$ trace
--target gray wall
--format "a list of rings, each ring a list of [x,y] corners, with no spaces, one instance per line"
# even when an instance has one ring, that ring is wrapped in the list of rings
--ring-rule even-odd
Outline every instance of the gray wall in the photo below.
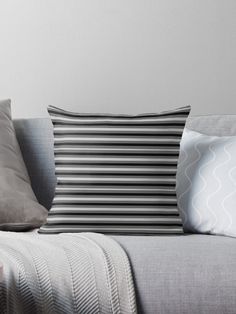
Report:
[[[83,112],[123,112],[132,113],[157,111],[189,104],[193,106],[192,114],[223,113],[236,113],[236,90],[235,86],[236,52],[236,0],[53,0],[0,0],[0,99],[11,98],[13,102],[13,117],[34,117],[47,115],[46,106],[52,104]]]

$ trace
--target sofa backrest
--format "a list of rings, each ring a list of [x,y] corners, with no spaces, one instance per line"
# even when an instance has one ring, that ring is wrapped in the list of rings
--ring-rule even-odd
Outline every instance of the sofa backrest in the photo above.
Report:
[[[54,170],[53,139],[53,130],[50,118],[40,118],[38,119],[27,119],[15,120],[14,123],[18,140],[28,171],[31,181],[33,189],[39,202],[47,208],[50,209],[55,187],[56,181]],[[227,135],[236,135],[236,115],[211,115],[207,116],[202,116],[190,117],[187,122],[187,128],[198,131],[205,134],[222,136]]]

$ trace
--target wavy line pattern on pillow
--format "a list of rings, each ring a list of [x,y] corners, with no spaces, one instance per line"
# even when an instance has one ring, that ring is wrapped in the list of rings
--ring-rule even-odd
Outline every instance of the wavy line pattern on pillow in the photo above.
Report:
[[[184,229],[187,232],[215,234],[232,236],[236,236],[236,141],[236,136],[226,137],[208,136],[191,130],[185,129],[181,143],[180,154],[177,175],[177,197],[179,210],[183,221]]]
[[[192,187],[192,183],[191,179],[192,175],[192,170],[197,163],[200,158],[200,154],[197,152],[196,145],[198,144],[197,140],[200,136],[200,134],[196,132],[193,132],[196,134],[192,134],[192,135],[196,142],[194,144],[194,150],[192,150],[190,155],[189,149],[187,149],[187,145],[185,146],[181,145],[179,160],[178,166],[178,170],[177,174],[180,173],[185,176],[185,180],[178,180],[178,174],[177,177],[177,182],[176,187],[177,193],[178,207],[183,221],[183,225],[187,231],[187,226],[188,218],[187,211],[184,209],[190,204],[186,204],[186,201],[190,200],[189,199],[188,195],[190,192]],[[184,133],[186,132],[185,130]]]

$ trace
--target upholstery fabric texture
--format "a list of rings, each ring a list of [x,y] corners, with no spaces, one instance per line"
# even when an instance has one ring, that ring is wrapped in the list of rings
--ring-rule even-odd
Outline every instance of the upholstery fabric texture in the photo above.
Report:
[[[39,233],[49,233],[91,231],[106,233],[132,233],[136,234],[149,233],[183,233],[182,222],[178,212],[176,194],[176,175],[179,152],[179,146],[185,124],[190,111],[189,106],[157,114],[143,114],[135,116],[124,115],[86,114],[72,113],[52,106],[48,108],[54,128],[54,148],[57,183],[53,204],[47,219],[47,223],[40,228]]]
[[[236,302],[236,238],[197,234],[196,235],[168,236],[114,236],[114,239],[124,248],[128,255],[132,267],[134,280],[136,287],[136,295],[138,303],[139,313],[146,314],[214,314],[235,314]]]
[[[30,180],[21,153],[16,137],[11,115],[10,99],[4,101],[0,101],[0,229],[13,231],[20,230],[24,230],[38,227],[45,221],[47,214],[47,210],[41,205],[38,202],[31,187]]]
[[[235,209],[236,199],[236,136],[227,137],[225,136],[220,137],[201,134],[201,133],[185,129],[181,143],[181,147],[177,175],[177,193],[178,205],[183,221],[185,231],[195,233],[206,233],[232,236],[236,236],[236,213]]]

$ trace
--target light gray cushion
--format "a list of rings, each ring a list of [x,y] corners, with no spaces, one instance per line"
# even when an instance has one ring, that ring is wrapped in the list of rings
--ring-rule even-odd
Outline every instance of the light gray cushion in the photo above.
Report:
[[[204,115],[200,116],[194,116],[189,118],[186,124],[187,128],[207,135],[220,136],[229,136],[236,135],[236,115]]]
[[[40,226],[45,220],[47,212],[45,208],[38,203],[31,187],[30,180],[21,153],[15,134],[15,132],[11,118],[10,100],[0,101],[0,230],[23,230]]]
[[[185,235],[183,236],[116,236],[114,237],[122,246],[128,254],[132,267],[136,289],[136,293],[140,312],[146,314],[224,314],[235,314],[236,304],[236,242],[235,238],[204,235]]]

